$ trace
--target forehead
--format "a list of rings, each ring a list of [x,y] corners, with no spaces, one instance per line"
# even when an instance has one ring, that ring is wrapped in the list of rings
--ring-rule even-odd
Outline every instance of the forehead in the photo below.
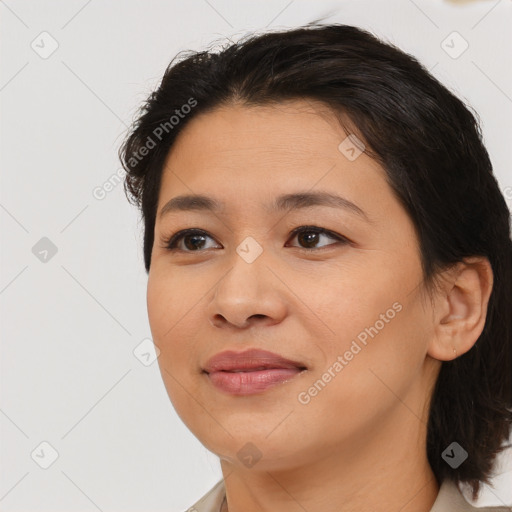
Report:
[[[180,188],[202,186],[208,188],[222,185],[237,186],[241,188],[266,189],[295,185],[302,188],[312,188],[320,178],[324,188],[335,187],[340,184],[341,177],[348,188],[355,178],[361,187],[361,179],[372,177],[384,182],[384,170],[364,153],[351,161],[340,151],[340,143],[345,148],[348,134],[342,129],[334,115],[324,104],[307,100],[260,106],[249,106],[238,105],[224,106],[208,112],[199,114],[189,121],[177,138],[165,162],[162,179],[162,190],[171,186]]]
[[[189,160],[201,159],[201,153],[205,151],[219,158],[227,159],[238,155],[242,156],[256,153],[265,157],[277,157],[281,155],[298,158],[311,158],[315,156],[331,154],[337,145],[336,141],[343,136],[343,131],[336,122],[333,113],[320,105],[301,101],[295,101],[286,103],[261,106],[244,106],[240,104],[220,107],[208,112],[200,114],[191,120],[178,137],[174,145],[172,152],[181,158],[185,157]],[[187,151],[191,145],[200,145],[194,153]],[[186,150],[187,155],[180,154]]]

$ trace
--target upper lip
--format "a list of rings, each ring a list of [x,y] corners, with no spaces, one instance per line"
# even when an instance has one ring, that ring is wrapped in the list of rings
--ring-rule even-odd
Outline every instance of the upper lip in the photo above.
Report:
[[[250,349],[243,352],[227,351],[220,352],[208,360],[203,368],[204,372],[209,373],[217,371],[249,370],[264,369],[291,368],[307,369],[303,363],[285,358],[277,354],[265,350],[257,349]]]

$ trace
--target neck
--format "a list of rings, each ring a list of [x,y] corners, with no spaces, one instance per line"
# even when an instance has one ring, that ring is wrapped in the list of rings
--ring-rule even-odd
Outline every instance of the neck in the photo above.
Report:
[[[378,510],[382,512],[430,512],[438,493],[439,486],[428,462],[424,443],[425,435],[416,436],[418,419],[413,417],[402,429],[396,429],[397,422],[386,427],[382,425],[359,440],[349,443],[350,447],[333,452],[332,447],[316,454],[301,454],[301,462],[292,467],[277,469],[268,463],[258,468],[263,459],[250,469],[241,467],[221,458],[221,465],[225,483],[227,500],[224,512],[274,512],[282,509],[291,512],[353,512],[363,510]]]

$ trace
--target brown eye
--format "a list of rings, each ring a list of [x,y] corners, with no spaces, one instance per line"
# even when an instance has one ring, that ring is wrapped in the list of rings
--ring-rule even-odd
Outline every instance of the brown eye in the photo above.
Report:
[[[327,230],[313,226],[303,226],[293,230],[293,238],[297,238],[303,249],[313,249],[313,250],[324,247],[316,247],[323,234],[326,238],[330,238],[338,242],[346,243],[349,241],[340,235],[335,234]],[[330,246],[335,244],[326,244]]]
[[[189,229],[178,232],[165,242],[166,248],[170,250],[181,250],[185,252],[197,252],[204,248],[205,244],[205,239],[212,238],[207,233],[201,230],[193,229]],[[183,240],[185,249],[176,246]]]

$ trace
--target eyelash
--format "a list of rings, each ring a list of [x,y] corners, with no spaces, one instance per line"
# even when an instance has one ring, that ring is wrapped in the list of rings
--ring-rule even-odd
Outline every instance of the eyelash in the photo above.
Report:
[[[192,235],[203,235],[212,238],[208,233],[202,230],[194,228],[182,230],[163,240],[164,248],[170,251],[178,251],[186,253],[200,252],[204,252],[204,249],[199,249],[194,251],[178,249],[176,246],[178,242],[187,236]],[[318,234],[325,234],[343,244],[351,243],[347,238],[325,229],[314,226],[301,226],[291,231],[290,236],[294,238],[298,234],[305,232],[312,232]],[[328,244],[330,245],[318,248],[308,248],[293,246],[296,248],[308,252],[320,251],[336,244]]]

